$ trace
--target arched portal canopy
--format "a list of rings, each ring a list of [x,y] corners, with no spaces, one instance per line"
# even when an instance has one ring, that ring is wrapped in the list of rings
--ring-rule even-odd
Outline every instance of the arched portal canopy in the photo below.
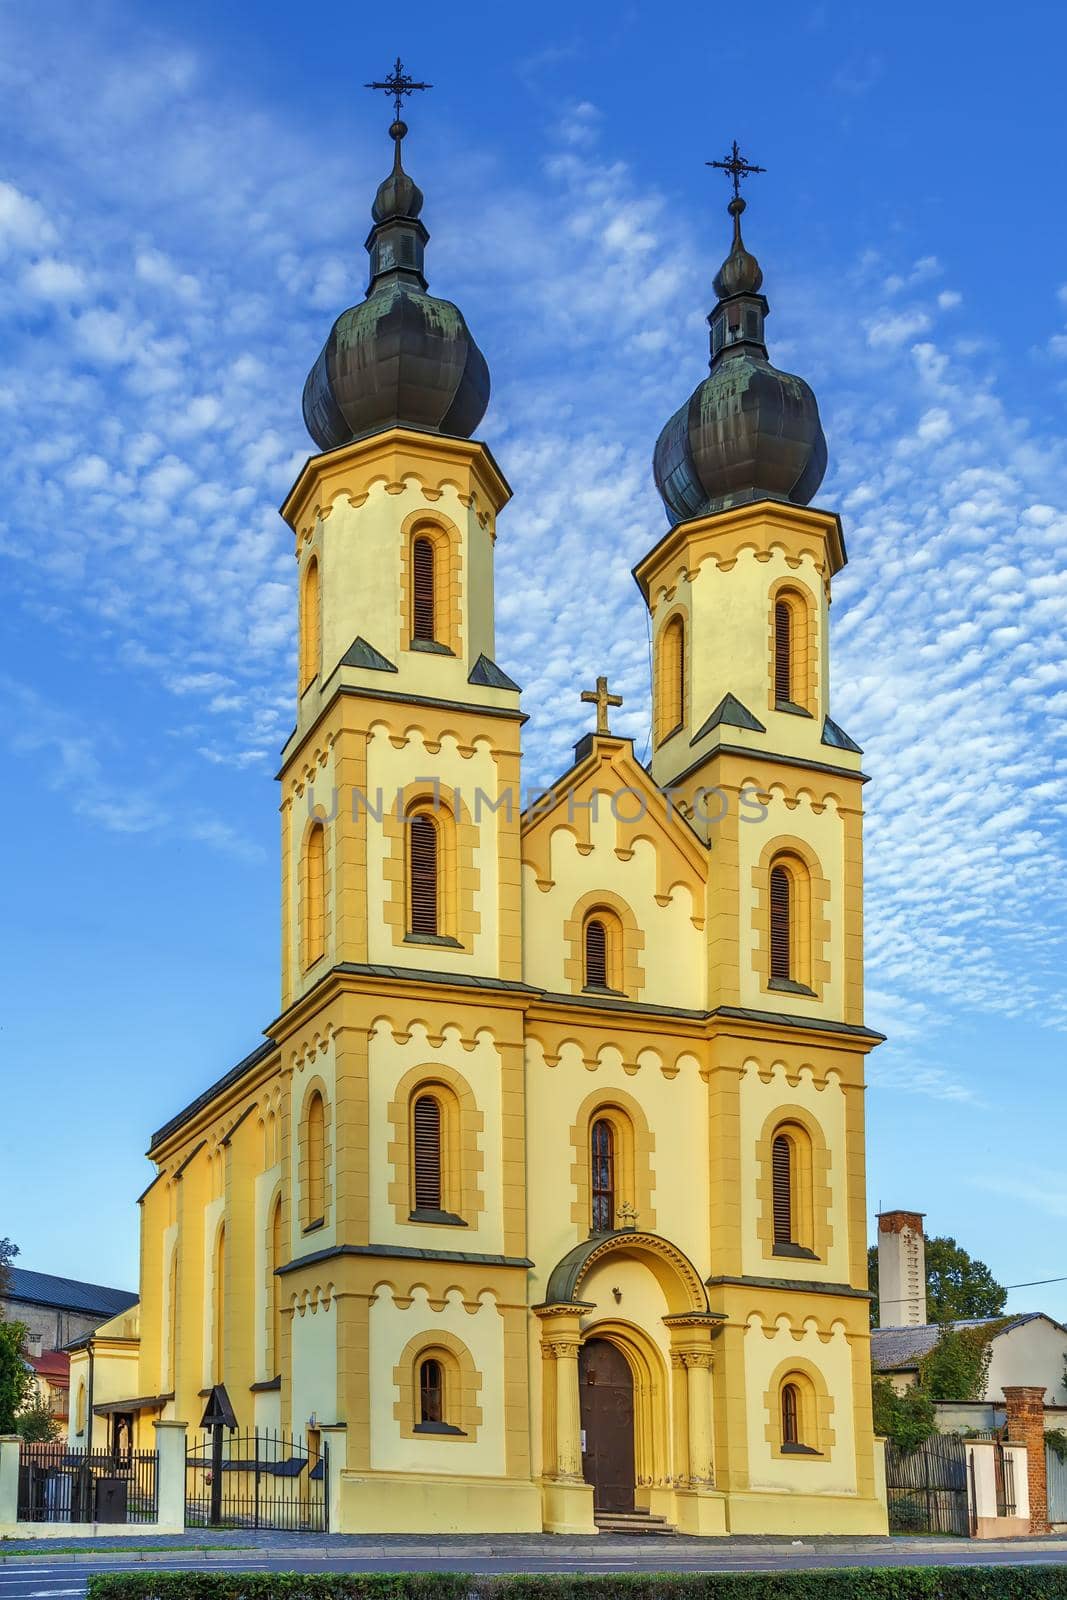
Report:
[[[559,1308],[582,1305],[580,1288],[592,1267],[609,1255],[618,1254],[637,1258],[645,1262],[659,1282],[672,1315],[694,1314],[710,1315],[706,1291],[699,1274],[687,1256],[671,1242],[655,1234],[625,1229],[605,1234],[593,1234],[562,1257],[550,1274],[545,1299],[545,1305]]]

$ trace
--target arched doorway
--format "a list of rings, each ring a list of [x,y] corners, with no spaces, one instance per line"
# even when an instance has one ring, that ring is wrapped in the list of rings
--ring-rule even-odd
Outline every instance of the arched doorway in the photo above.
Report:
[[[635,1502],[634,1385],[630,1365],[620,1349],[605,1339],[591,1338],[582,1345],[579,1365],[581,1422],[584,1438],[583,1468],[585,1480],[594,1487],[594,1511],[613,1512],[634,1511]]]

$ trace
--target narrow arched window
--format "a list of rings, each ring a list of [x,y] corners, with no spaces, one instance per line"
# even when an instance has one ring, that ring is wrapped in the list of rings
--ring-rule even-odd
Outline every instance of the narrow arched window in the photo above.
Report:
[[[322,1095],[316,1089],[309,1099],[306,1114],[306,1161],[307,1165],[306,1204],[307,1226],[323,1222],[325,1214],[325,1110]]]
[[[300,608],[300,630],[299,653],[300,659],[299,686],[301,694],[320,672],[321,642],[321,601],[319,567],[317,559],[313,556],[307,563],[301,585]]]
[[[86,1386],[84,1381],[79,1381],[76,1400],[75,1417],[75,1432],[80,1435],[84,1432],[86,1424]]]
[[[791,704],[793,700],[792,665],[793,647],[793,610],[787,601],[778,600],[774,608],[774,694],[776,702]]]
[[[282,1264],[282,1206],[280,1195],[272,1208],[268,1242],[268,1298],[269,1314],[268,1329],[270,1345],[268,1353],[268,1369],[273,1377],[281,1371],[281,1296],[278,1271]]]
[[[218,1384],[223,1383],[225,1340],[225,1280],[226,1230],[224,1224],[219,1227],[216,1243],[214,1264],[213,1371],[213,1383]]]
[[[681,616],[675,615],[666,625],[661,636],[659,666],[659,718],[658,741],[663,742],[683,725],[685,718],[685,626]]]
[[[797,1386],[793,1383],[785,1383],[781,1390],[781,1429],[783,1446],[794,1446],[800,1444],[799,1427],[799,1394]]]
[[[773,866],[770,873],[770,978],[792,979],[792,887],[789,872],[783,866]]]
[[[412,639],[427,642],[436,642],[436,593],[435,548],[432,540],[423,536],[414,538],[412,545]]]
[[[433,1095],[420,1095],[414,1102],[412,1117],[412,1131],[415,1210],[441,1211],[442,1207],[442,1123],[440,1102]]]
[[[439,1424],[445,1422],[444,1409],[444,1377],[442,1365],[437,1359],[427,1358],[419,1364],[419,1419],[422,1424]]]
[[[612,1232],[615,1225],[615,1169],[614,1131],[610,1122],[601,1117],[593,1123],[591,1131],[591,1170],[592,1228],[594,1232]]]
[[[424,814],[417,814],[410,819],[409,918],[409,933],[437,936],[439,930],[439,842],[437,826],[431,818]]]
[[[774,1244],[787,1244],[793,1242],[793,1149],[790,1139],[783,1133],[774,1138],[772,1148],[773,1232]]]
[[[165,1366],[163,1387],[165,1392],[174,1389],[177,1369],[176,1347],[178,1322],[177,1309],[178,1285],[178,1250],[176,1245],[171,1249],[167,1291],[168,1300],[167,1313],[167,1358]]]
[[[309,968],[325,954],[326,907],[325,902],[325,829],[318,823],[308,832],[305,847],[303,894],[303,947],[304,967]]]
[[[594,917],[587,922],[585,929],[585,986],[590,987],[608,988],[608,940],[606,924],[602,919]]]

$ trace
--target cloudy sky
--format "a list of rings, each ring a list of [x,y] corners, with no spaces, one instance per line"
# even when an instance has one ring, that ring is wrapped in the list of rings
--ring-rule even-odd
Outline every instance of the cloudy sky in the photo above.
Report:
[[[819,396],[832,460],[818,503],[843,513],[850,558],[833,606],[833,715],[866,749],[869,1021],[890,1036],[870,1062],[870,1203],[925,1210],[930,1232],[953,1233],[1010,1285],[1064,1271],[1065,863],[1067,262],[1058,74],[1067,36],[1061,8],[1021,0],[1004,20],[971,5],[766,4],[748,24],[697,4],[410,5],[386,20],[347,5],[5,2],[0,7],[0,548],[4,574],[0,717],[5,764],[0,1230],[20,1242],[24,1266],[133,1286],[147,1134],[254,1045],[278,1008],[276,755],[294,719],[293,545],[275,509],[310,447],[300,419],[300,386],[335,314],[362,294],[369,201],[389,162],[387,101],[361,89],[400,53],[435,89],[411,109],[407,164],[426,192],[431,288],[460,301],[493,369],[494,397],[483,431],[516,491],[498,537],[498,660],[524,687],[529,778],[563,768],[585,719],[576,691],[605,670],[627,699],[620,726],[645,749],[648,651],[643,609],[628,570],[666,527],[648,470],[654,436],[704,370],[711,279],[727,244],[726,181],[702,165],[736,138],[769,172],[751,183],[745,238],[764,266],[772,359],[810,379]],[[1067,1315],[1067,1284],[1015,1291],[1008,1304]]]

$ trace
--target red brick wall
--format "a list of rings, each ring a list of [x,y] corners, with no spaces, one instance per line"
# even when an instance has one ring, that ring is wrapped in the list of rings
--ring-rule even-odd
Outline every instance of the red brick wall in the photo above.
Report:
[[[1030,1507],[1031,1533],[1045,1533],[1049,1532],[1045,1446],[1044,1387],[1004,1386],[1007,1440],[1026,1446]]]

